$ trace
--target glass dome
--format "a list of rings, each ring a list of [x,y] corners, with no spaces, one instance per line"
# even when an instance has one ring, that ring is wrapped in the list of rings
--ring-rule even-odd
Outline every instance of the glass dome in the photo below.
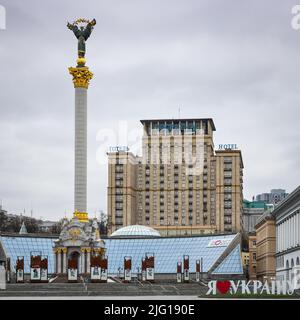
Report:
[[[132,226],[127,226],[119,229],[112,233],[110,237],[123,238],[129,237],[142,238],[146,238],[161,237],[160,233],[156,230],[150,227],[145,226],[141,225],[130,225]]]

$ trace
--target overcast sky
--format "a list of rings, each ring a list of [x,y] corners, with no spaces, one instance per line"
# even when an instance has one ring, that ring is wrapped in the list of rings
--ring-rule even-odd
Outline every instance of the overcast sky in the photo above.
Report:
[[[55,220],[64,217],[65,210],[70,218],[73,210],[74,116],[74,89],[67,67],[75,66],[77,41],[71,31],[66,28],[66,23],[79,17],[96,18],[97,24],[87,44],[87,63],[94,75],[88,94],[88,210],[92,216],[96,210],[106,210],[107,165],[103,161],[106,148],[110,145],[123,144],[124,141],[108,141],[105,136],[111,131],[117,136],[119,127],[127,123],[129,139],[128,144],[134,143],[133,152],[137,146],[135,136],[141,129],[140,119],[155,118],[177,118],[180,106],[180,117],[212,117],[216,126],[215,143],[236,143],[242,151],[244,163],[244,196],[249,199],[256,194],[268,191],[272,188],[285,188],[289,193],[300,183],[300,132],[299,128],[300,110],[300,31],[291,27],[291,8],[297,4],[296,0],[245,1],[237,0],[126,0],[64,1],[0,0],[0,4],[6,8],[6,30],[0,30],[0,198],[5,209],[12,213],[20,213],[25,208],[28,215],[33,207],[33,216]]]

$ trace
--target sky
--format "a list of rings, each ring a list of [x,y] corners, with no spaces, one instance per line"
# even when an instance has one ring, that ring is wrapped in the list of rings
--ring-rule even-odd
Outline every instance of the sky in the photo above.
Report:
[[[249,1],[231,0],[108,0],[83,1],[73,0],[0,0],[0,7],[6,10],[6,28],[0,31],[0,194],[4,209],[16,214],[23,212],[37,218],[56,220],[66,215],[71,217],[73,212],[74,146],[74,88],[67,68],[76,64],[77,40],[65,24],[81,17],[98,21],[87,43],[87,64],[94,75],[88,91],[88,212],[93,215],[100,210],[106,211],[107,166],[105,153],[111,145],[129,145],[132,151],[140,154],[141,119],[172,118],[180,118],[213,118],[216,127],[215,144],[234,143],[242,150],[244,165],[244,197],[250,199],[255,195],[276,188],[283,188],[290,192],[298,186],[300,181],[300,108],[300,30],[292,27],[292,8],[297,4],[296,0],[253,0]]]

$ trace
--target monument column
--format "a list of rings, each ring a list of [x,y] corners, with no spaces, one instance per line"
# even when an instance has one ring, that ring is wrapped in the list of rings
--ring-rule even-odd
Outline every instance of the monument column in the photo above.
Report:
[[[87,93],[89,82],[92,78],[93,74],[89,71],[88,67],[84,66],[85,60],[86,59],[80,58],[77,60],[78,64],[76,68],[70,67],[69,71],[72,76],[75,89],[75,170],[74,193],[74,215],[77,216],[80,221],[88,221],[87,208]]]
[[[86,47],[86,41],[90,36],[94,27],[97,24],[95,18],[91,21],[81,18],[72,23],[68,23],[67,27],[72,30],[77,39],[78,43],[77,54],[78,54],[77,65],[76,67],[69,67],[69,73],[73,76],[73,80],[75,91],[75,168],[74,191],[74,215],[82,222],[88,222],[87,205],[87,93],[89,82],[92,79],[93,75],[85,65],[86,61],[85,57]]]

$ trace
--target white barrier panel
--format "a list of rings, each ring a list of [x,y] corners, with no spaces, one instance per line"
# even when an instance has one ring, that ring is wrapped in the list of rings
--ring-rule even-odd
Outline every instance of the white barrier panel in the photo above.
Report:
[[[189,281],[189,271],[190,270],[186,269],[184,271],[184,281]]]
[[[96,266],[95,267],[91,267],[91,280],[101,280],[101,268]]]
[[[41,279],[41,268],[29,268],[31,269],[30,272],[30,280],[33,281],[40,281]]]
[[[76,269],[68,269],[68,281],[77,281],[78,279],[78,270]]]
[[[107,269],[105,269],[101,268],[101,281],[107,281],[108,277],[108,274]]]
[[[200,272],[196,272],[196,282],[200,282]]]
[[[126,269],[124,272],[124,280],[127,281],[131,281],[131,270],[130,269]]]
[[[181,283],[182,281],[182,274],[181,273],[177,273],[177,283]]]
[[[154,268],[147,268],[146,271],[146,280],[149,281],[153,281],[154,279]]]
[[[6,288],[6,271],[4,266],[2,265],[0,265],[0,290],[5,290]]]
[[[16,275],[16,280],[17,284],[19,282],[24,282],[24,270],[20,269],[18,269]]]
[[[48,270],[43,268],[41,270],[41,281],[45,281],[44,282],[48,281]]]

